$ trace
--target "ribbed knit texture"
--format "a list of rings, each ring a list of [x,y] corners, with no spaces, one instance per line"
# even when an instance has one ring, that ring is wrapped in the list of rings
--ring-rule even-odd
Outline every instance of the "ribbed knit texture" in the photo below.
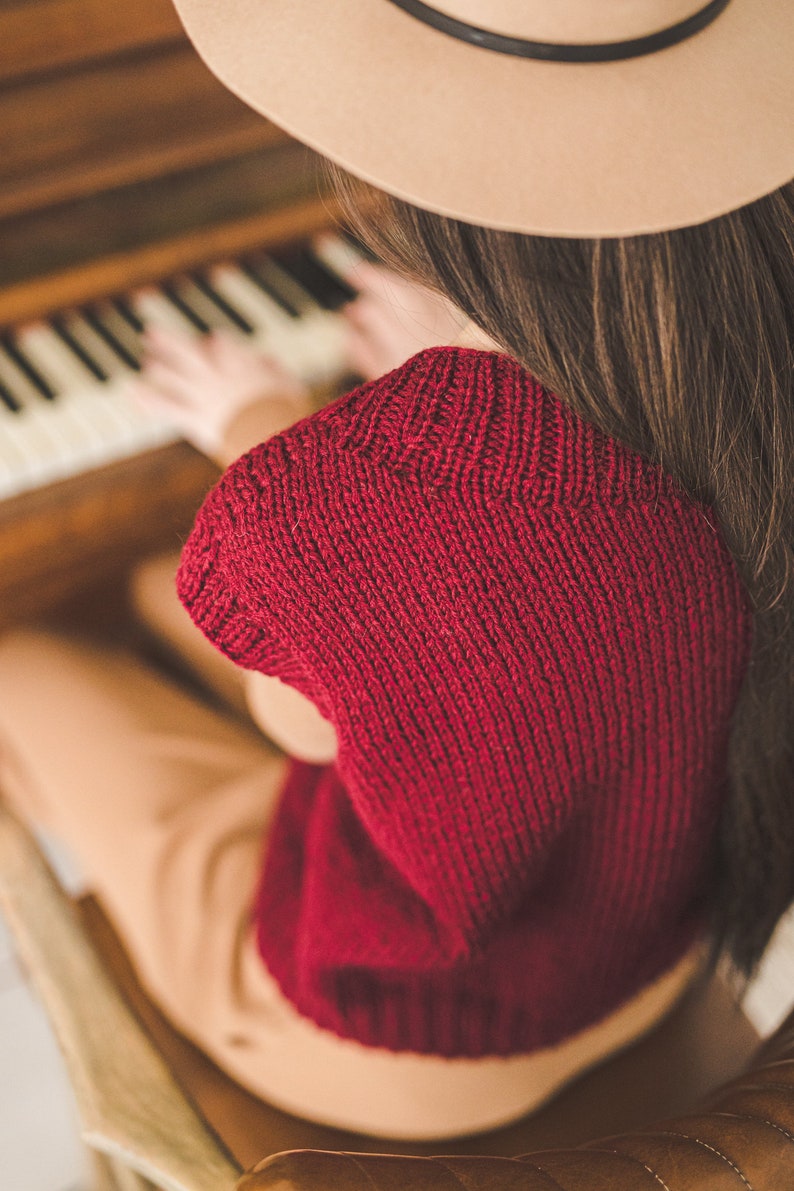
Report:
[[[178,583],[185,606],[209,639],[241,666],[276,675],[307,695],[335,725],[341,748],[334,766],[293,765],[272,830],[255,912],[263,961],[298,1010],[327,1029],[370,1045],[450,1056],[521,1053],[551,1044],[601,1018],[676,962],[700,929],[716,821],[724,798],[729,724],[749,652],[750,620],[745,594],[709,511],[690,502],[655,468],[579,419],[506,356],[463,349],[432,349],[253,450],[231,468],[206,500],[185,550]]]

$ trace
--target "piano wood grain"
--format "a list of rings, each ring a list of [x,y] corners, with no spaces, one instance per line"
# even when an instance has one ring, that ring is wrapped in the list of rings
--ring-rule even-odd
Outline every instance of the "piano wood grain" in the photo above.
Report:
[[[219,474],[215,466],[182,441],[0,503],[0,628],[45,614],[82,592],[109,586],[126,572],[133,561],[153,551],[178,547],[190,529],[197,507]]]
[[[253,149],[288,143],[287,135],[256,114],[215,81],[187,43],[180,41],[145,52],[89,64],[82,70],[59,78],[57,112],[53,104],[53,82],[49,76],[21,80],[18,86],[0,92],[0,218],[26,212],[239,155]]]
[[[169,0],[138,0],[130,5],[108,4],[106,0],[0,0],[0,326],[9,329],[216,262],[304,239],[334,223],[334,209],[318,191],[316,159],[229,95],[192,53]],[[109,590],[133,563],[149,551],[178,545],[216,472],[213,466],[182,442],[0,501],[0,626],[84,604],[83,592]]]
[[[183,40],[184,36],[177,14],[168,0],[136,0],[131,4],[111,3],[106,0],[5,0],[0,5],[0,83],[36,74],[46,74],[83,63],[177,40]]]

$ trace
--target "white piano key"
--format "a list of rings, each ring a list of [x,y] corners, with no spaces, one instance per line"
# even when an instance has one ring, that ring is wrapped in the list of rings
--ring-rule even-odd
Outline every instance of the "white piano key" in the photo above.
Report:
[[[31,402],[36,405],[45,400],[39,390],[35,388],[30,380],[18,367],[11,357],[0,346],[0,378],[12,394],[22,409],[28,406]]]
[[[263,254],[249,261],[251,269],[272,292],[276,297],[281,296],[296,313],[299,318],[317,309],[317,304],[313,298],[297,280],[270,257]]]
[[[58,395],[55,401],[36,403],[25,435],[38,439],[39,431],[55,440],[54,454],[62,460],[67,473],[73,468],[75,472],[102,461],[108,444],[120,437],[123,442],[128,437],[126,425],[114,400],[99,381],[49,326],[38,324],[24,328],[19,335],[20,344],[36,365],[44,368]],[[106,374],[117,364],[97,333],[75,314],[63,319],[67,329],[90,353]]]
[[[161,293],[153,288],[138,291],[130,296],[129,303],[130,307],[146,326],[174,331],[196,337],[199,333],[193,324]]]
[[[57,395],[53,400],[46,398],[0,343],[0,380],[22,407],[16,414],[0,402],[0,497],[9,496],[178,439],[173,428],[135,406],[127,390],[135,371],[79,312],[59,314],[57,324],[72,333],[94,363],[108,376],[102,383],[54,328],[46,324],[23,328],[17,344]],[[275,299],[267,295],[236,264],[214,266],[202,274],[224,299],[252,325],[253,333],[240,338],[272,354],[308,383],[322,383],[344,372],[343,318],[326,312],[274,262],[261,253],[255,263],[301,311],[300,317],[291,317]],[[197,338],[200,333],[160,288],[149,286],[121,300],[144,325],[167,327]],[[140,334],[111,302],[97,302],[89,310],[135,360],[142,348]],[[212,300],[191,282],[191,292],[184,297],[195,304],[207,324],[220,326],[225,316]]]
[[[320,260],[333,272],[355,286],[355,277],[350,278],[350,273],[358,265],[366,260],[365,255],[351,242],[337,235],[326,234],[317,237],[312,243],[311,247],[314,254]]]
[[[265,295],[242,271],[232,266],[223,265],[212,269],[209,275],[211,283],[225,299],[233,304],[255,328],[254,333],[249,342],[274,356],[288,368],[303,377],[306,370],[307,352],[296,320],[290,319],[276,303]]]
[[[21,471],[27,471],[27,465],[24,453],[19,448],[14,427],[20,415],[10,411],[4,411],[0,417],[0,491],[4,490],[9,484],[14,482],[14,477]]]
[[[4,353],[19,376],[26,384],[36,400],[47,400],[55,397],[56,382],[50,375],[46,363],[39,358],[34,345],[30,352],[20,343],[16,333],[6,341]]]
[[[253,325],[258,338],[271,335],[276,339],[290,332],[292,321],[275,301],[267,296],[239,267],[223,264],[211,268],[208,273],[210,282],[226,300],[232,303]]]
[[[235,303],[230,301],[228,297],[221,293],[207,274],[196,274],[193,279],[197,287],[210,299],[213,306],[219,308],[236,332],[247,337],[254,334],[256,328]]]
[[[221,329],[237,334],[241,333],[239,329],[211,299],[189,278],[182,278],[172,284],[172,289],[206,325],[211,330]]]
[[[20,413],[11,415],[3,424],[0,447],[4,454],[28,460],[25,470],[34,474],[41,468],[47,476],[68,467],[72,459],[81,452],[83,441],[95,438],[93,430],[87,430],[75,424],[69,413],[69,404],[64,397],[49,401],[41,397],[12,361],[3,353],[0,357],[0,375],[8,387],[23,398]]]
[[[87,368],[67,345],[59,337],[53,328],[44,323],[37,323],[21,328],[17,334],[17,341],[34,364],[41,367],[57,393],[72,388],[84,386],[92,383],[95,379]]]
[[[48,419],[45,411],[32,406],[14,417],[13,423],[3,432],[3,445],[23,458],[25,474],[39,482],[58,476],[69,463],[68,441]]]
[[[143,350],[140,334],[136,332],[114,306],[109,303],[102,303],[92,308],[92,313],[108,330],[119,342],[132,358],[139,360]]]
[[[95,361],[110,380],[119,377],[128,376],[132,370],[79,312],[72,312],[64,316],[63,323],[69,333],[81,346],[86,353]]]

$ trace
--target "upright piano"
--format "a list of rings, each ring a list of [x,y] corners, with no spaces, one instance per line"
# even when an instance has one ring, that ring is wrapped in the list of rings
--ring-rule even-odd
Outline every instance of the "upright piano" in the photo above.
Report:
[[[208,326],[228,326],[286,359],[314,383],[325,384],[341,369],[338,306],[348,295],[334,270],[334,242],[327,243],[324,260],[308,246],[317,232],[334,224],[334,206],[322,189],[317,158],[231,96],[204,67],[185,38],[169,0],[115,4],[102,0],[0,0],[0,627],[66,605],[81,592],[111,583],[145,552],[178,544],[216,471],[168,428],[134,411],[125,395],[125,382],[138,366],[140,329],[156,321],[198,334]]]

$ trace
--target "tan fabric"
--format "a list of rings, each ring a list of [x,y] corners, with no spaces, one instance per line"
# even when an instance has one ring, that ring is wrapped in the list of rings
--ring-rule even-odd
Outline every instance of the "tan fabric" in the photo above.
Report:
[[[669,1009],[699,969],[696,953],[608,1020],[551,1050],[508,1059],[456,1060],[393,1054],[339,1039],[298,1015],[281,995],[260,961],[250,923],[250,907],[270,818],[285,774],[286,761],[249,728],[208,708],[130,657],[97,651],[44,634],[24,632],[0,640],[0,784],[21,815],[44,822],[72,848],[127,945],[143,984],[175,1023],[238,1081],[274,1104],[318,1122],[386,1136],[421,1138],[452,1136],[496,1126],[535,1108],[570,1077],[646,1031]]]
[[[288,4],[264,0],[176,0],[177,8],[200,54],[223,82],[253,108],[356,175],[419,206],[487,226],[539,234],[595,236],[649,232],[703,222],[770,192],[794,176],[794,7],[789,0],[733,0],[711,24],[687,40],[659,52],[625,61],[577,64],[522,59],[467,44],[427,26],[387,0],[290,0]],[[628,39],[662,30],[703,8],[706,0],[442,0],[433,6],[485,29],[545,40],[580,42]]]

